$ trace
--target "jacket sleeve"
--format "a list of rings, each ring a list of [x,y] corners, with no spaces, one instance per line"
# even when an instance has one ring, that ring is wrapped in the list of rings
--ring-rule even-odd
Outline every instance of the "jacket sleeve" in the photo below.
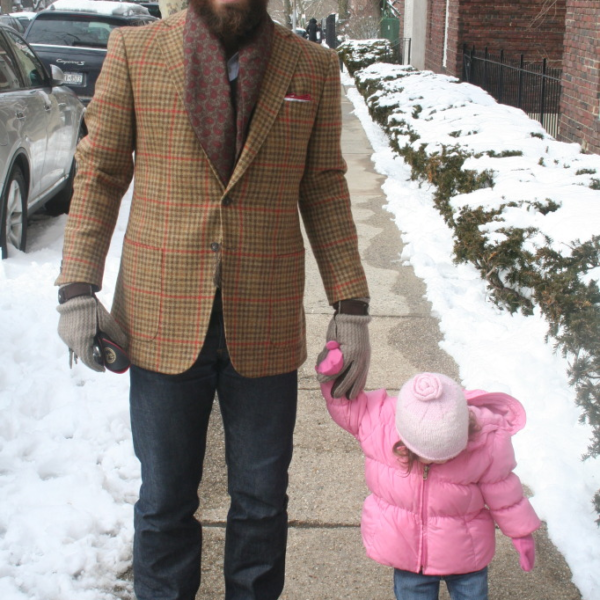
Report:
[[[80,142],[76,155],[78,169],[74,184],[74,191],[65,232],[61,273],[55,284],[82,281],[101,287],[106,256],[118,216],[121,200],[130,185],[133,175],[133,156],[135,137],[135,122],[132,91],[122,30],[116,28],[109,39],[107,55],[100,75],[97,80],[94,97],[86,111],[85,121],[89,134]]]
[[[299,204],[308,237],[310,241],[330,304],[342,299],[370,297],[359,255],[356,230],[351,212],[349,193],[345,177],[346,165],[341,152],[341,89],[338,57],[333,51],[328,54],[329,63],[313,129],[307,151],[305,170],[300,186],[300,197]]]
[[[378,390],[370,392],[361,392],[355,400],[347,400],[343,398],[332,398],[331,391],[334,380],[321,384],[322,393],[326,401],[328,410],[334,421],[341,427],[350,433],[360,441],[365,439],[386,420],[382,418],[381,412],[390,399],[385,390]]]
[[[516,463],[510,433],[506,431],[496,431],[493,442],[489,447],[490,465],[482,477],[479,484],[484,500],[496,522],[504,534],[512,538],[521,537],[528,535],[538,528],[541,523],[528,499],[524,497],[522,486],[518,477],[513,473]]]

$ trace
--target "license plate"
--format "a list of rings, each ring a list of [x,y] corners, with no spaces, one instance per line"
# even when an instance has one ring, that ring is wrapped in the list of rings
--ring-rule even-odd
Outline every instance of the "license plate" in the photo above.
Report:
[[[84,74],[82,73],[64,72],[64,80],[65,84],[82,86],[84,81]]]

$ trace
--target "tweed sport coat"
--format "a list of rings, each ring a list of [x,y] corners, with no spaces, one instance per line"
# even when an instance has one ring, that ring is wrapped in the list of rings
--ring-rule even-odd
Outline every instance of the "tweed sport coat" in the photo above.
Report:
[[[256,377],[288,372],[298,368],[306,358],[305,321],[303,308],[305,250],[300,225],[300,212],[319,267],[329,302],[369,295],[359,256],[340,146],[341,122],[339,63],[335,53],[305,41],[276,24],[271,55],[245,145],[227,187],[223,185],[195,135],[183,103],[184,87],[183,30],[186,10],[148,26],[116,29],[110,37],[107,56],[86,116],[88,133],[77,150],[78,171],[65,236],[61,273],[56,283],[87,282],[101,287],[105,260],[122,199],[135,174],[133,196],[111,313],[129,336],[129,353],[134,365],[170,375],[188,370],[201,351],[216,290],[213,278],[217,256],[221,251],[221,284],[226,340],[233,365],[243,376]]]

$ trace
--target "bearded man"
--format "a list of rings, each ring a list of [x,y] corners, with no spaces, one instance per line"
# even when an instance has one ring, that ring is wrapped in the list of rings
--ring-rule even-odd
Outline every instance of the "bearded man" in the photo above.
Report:
[[[336,380],[335,395],[353,398],[364,387],[370,354],[368,335],[368,289],[359,257],[340,147],[341,116],[339,70],[336,53],[305,41],[269,19],[265,0],[191,0],[190,7],[150,26],[118,29],[112,33],[104,66],[85,117],[89,132],[77,150],[78,167],[59,276],[59,333],[71,350],[88,368],[103,370],[92,352],[98,329],[126,348],[130,357],[130,406],[134,449],[141,463],[142,483],[134,517],[134,586],[138,600],[193,600],[200,585],[201,524],[195,519],[209,417],[216,394],[222,412],[231,503],[227,519],[224,567],[227,600],[276,600],[283,590],[287,531],[287,487],[297,403],[297,369],[307,357],[303,306],[305,250],[300,225],[301,214],[334,315],[326,335],[340,343],[348,369]],[[97,301],[106,257],[122,198],[134,177],[134,190],[111,314]]]

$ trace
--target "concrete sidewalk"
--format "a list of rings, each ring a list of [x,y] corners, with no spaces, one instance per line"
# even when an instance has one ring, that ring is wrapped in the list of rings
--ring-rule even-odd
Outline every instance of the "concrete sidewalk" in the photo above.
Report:
[[[315,262],[307,245],[306,307],[309,357],[299,372],[300,391],[298,419],[295,437],[295,452],[290,475],[290,519],[287,574],[283,600],[393,600],[392,570],[366,558],[361,541],[359,525],[361,506],[367,493],[363,475],[363,456],[356,441],[331,421],[314,376],[315,359],[322,346],[332,311],[327,303]],[[370,333],[373,352],[367,389],[387,388],[395,394],[403,381],[420,371],[437,371],[458,379],[458,369],[453,359],[439,349],[440,333],[429,304],[424,298],[424,283],[399,261],[402,245],[399,232],[386,209],[381,189],[383,178],[375,173],[370,159],[372,149],[349,101],[343,97],[344,127],[342,141],[361,252],[372,296]],[[582,597],[571,582],[571,573],[563,558],[549,541],[544,529],[536,533],[537,563],[533,572],[526,574],[519,569],[518,557],[509,540],[499,533],[497,554],[490,568],[490,600],[577,600]],[[205,546],[202,573],[203,581],[197,600],[217,600],[224,597],[222,570],[224,526],[228,504],[221,421],[216,404],[211,426],[202,488],[200,517],[204,525]],[[443,585],[442,599],[449,598]]]

